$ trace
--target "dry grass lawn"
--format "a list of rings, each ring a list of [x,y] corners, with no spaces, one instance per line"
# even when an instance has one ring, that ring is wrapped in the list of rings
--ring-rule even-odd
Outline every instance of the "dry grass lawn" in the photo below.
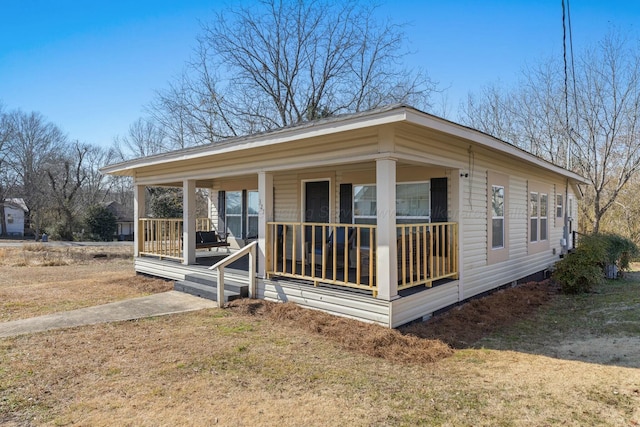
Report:
[[[168,290],[172,288],[172,284],[163,280],[140,277],[135,274],[132,263],[132,247],[50,247],[39,244],[27,244],[20,248],[0,248],[0,322],[14,320],[106,303]]]
[[[476,426],[588,425],[631,426],[640,424],[640,357],[627,367],[614,363],[595,363],[544,356],[550,329],[539,336],[531,325],[556,322],[554,341],[584,326],[583,316],[593,316],[593,309],[574,303],[567,317],[568,301],[547,286],[533,285],[504,291],[438,317],[425,325],[413,325],[401,333],[283,304],[278,305],[255,301],[242,301],[225,310],[216,309],[159,318],[84,327],[0,340],[0,426],[50,426],[192,426],[211,425],[234,426],[412,426],[417,425]],[[129,261],[114,258],[106,261],[93,259],[63,267],[42,267],[42,276],[52,284],[83,276],[74,272],[77,267],[102,268],[106,300],[125,293],[115,284]],[[7,275],[3,266],[2,298],[29,299],[30,294],[44,292],[54,301],[56,297],[23,278],[33,267],[11,267]],[[628,281],[613,290],[625,293],[626,306],[634,306],[635,314],[625,313],[620,322],[638,322],[640,281]],[[499,316],[482,315],[489,310],[500,310],[495,298],[502,299],[502,312],[519,311],[522,322],[504,313]],[[136,277],[121,282],[135,294],[141,292]],[[451,344],[462,349],[454,350],[433,336],[449,337]],[[636,330],[629,326],[623,330],[625,337]],[[102,286],[85,289],[90,295]],[[598,297],[610,296],[605,288]],[[464,322],[451,318],[464,315]],[[15,311],[11,318],[23,317]]]

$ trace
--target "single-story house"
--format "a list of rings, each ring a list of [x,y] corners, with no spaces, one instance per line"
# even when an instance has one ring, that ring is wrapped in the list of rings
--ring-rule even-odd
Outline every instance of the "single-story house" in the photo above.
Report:
[[[3,200],[4,220],[0,222],[0,235],[17,236],[21,237],[24,236],[25,230],[25,219],[28,209],[23,199],[19,198],[11,198]],[[6,230],[3,228],[6,224]]]
[[[215,275],[201,266],[212,254],[200,251],[198,230],[215,230],[230,246],[231,257],[248,244],[258,254],[256,275],[239,268],[220,276],[223,284],[244,280],[250,284],[249,296],[274,301],[292,301],[302,306],[392,327],[429,316],[434,312],[489,290],[546,272],[572,246],[571,237],[584,178],[489,135],[400,104],[366,112],[314,121],[283,129],[132,160],[104,167],[105,173],[134,177],[135,268],[139,272],[177,280],[187,279],[196,272]],[[183,188],[183,217],[170,219],[144,218],[146,186],[166,186]],[[195,218],[195,188],[209,189],[209,218]]]
[[[114,237],[119,240],[133,240],[134,226],[133,209],[124,206],[116,201],[110,201],[105,203],[104,204],[105,208],[111,212],[116,219],[117,228]]]

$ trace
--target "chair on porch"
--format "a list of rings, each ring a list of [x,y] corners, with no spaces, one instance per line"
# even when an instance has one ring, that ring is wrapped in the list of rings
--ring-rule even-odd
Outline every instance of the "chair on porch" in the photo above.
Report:
[[[312,255],[315,255],[315,264],[322,264],[324,255],[326,265],[332,265],[334,250],[335,249],[337,261],[337,265],[341,266],[344,262],[345,251],[348,251],[352,244],[354,236],[354,230],[345,226],[340,226],[335,228],[335,233],[331,232],[327,238],[326,242],[322,242],[322,238],[316,239],[316,244],[309,253],[308,258],[310,261]]]

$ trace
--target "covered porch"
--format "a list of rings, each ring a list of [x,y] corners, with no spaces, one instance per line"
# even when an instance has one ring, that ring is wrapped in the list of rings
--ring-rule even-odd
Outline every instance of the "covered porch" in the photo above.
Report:
[[[411,291],[427,290],[437,284],[457,279],[459,274],[460,235],[457,222],[448,221],[448,214],[456,209],[459,182],[458,171],[386,157],[362,162],[328,165],[309,170],[291,167],[273,171],[231,176],[216,176],[182,181],[183,217],[167,219],[146,217],[144,194],[147,185],[179,186],[179,182],[152,182],[136,186],[135,196],[136,232],[135,255],[137,260],[153,258],[186,266],[199,266],[235,253],[251,241],[257,242],[256,270],[259,287],[268,281],[288,281],[315,288],[330,288],[346,294],[356,292],[379,300],[392,301]],[[209,191],[208,218],[194,217],[195,190],[199,187]],[[211,248],[200,248],[199,234],[203,231],[215,232],[219,240],[229,243]],[[242,205],[230,209],[232,193],[236,193]],[[244,226],[233,230],[238,220]],[[162,275],[163,268],[158,268],[157,275]]]

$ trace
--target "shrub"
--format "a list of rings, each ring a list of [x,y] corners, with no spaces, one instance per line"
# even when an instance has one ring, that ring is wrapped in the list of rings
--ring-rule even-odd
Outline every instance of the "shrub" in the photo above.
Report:
[[[619,235],[611,234],[601,235],[605,242],[606,248],[606,263],[616,265],[621,270],[628,270],[630,267],[630,261],[638,256],[638,246],[632,241]]]
[[[102,241],[112,241],[117,229],[117,224],[116,219],[112,212],[102,205],[94,205],[89,208],[86,215],[85,221],[90,233],[96,238]]]
[[[604,278],[604,272],[602,263],[606,256],[606,246],[603,240],[595,236],[585,236],[580,240],[580,244],[573,252],[569,254],[557,263],[553,274],[553,278],[560,286],[563,293],[570,294],[575,294],[587,292],[603,282]]]
[[[557,263],[552,277],[560,284],[563,293],[572,294],[587,292],[597,285],[603,283],[605,275],[605,269],[607,265],[614,265],[621,270],[629,269],[631,259],[638,256],[638,248],[633,242],[623,237],[612,234],[595,234],[581,237],[578,247],[574,251]]]

